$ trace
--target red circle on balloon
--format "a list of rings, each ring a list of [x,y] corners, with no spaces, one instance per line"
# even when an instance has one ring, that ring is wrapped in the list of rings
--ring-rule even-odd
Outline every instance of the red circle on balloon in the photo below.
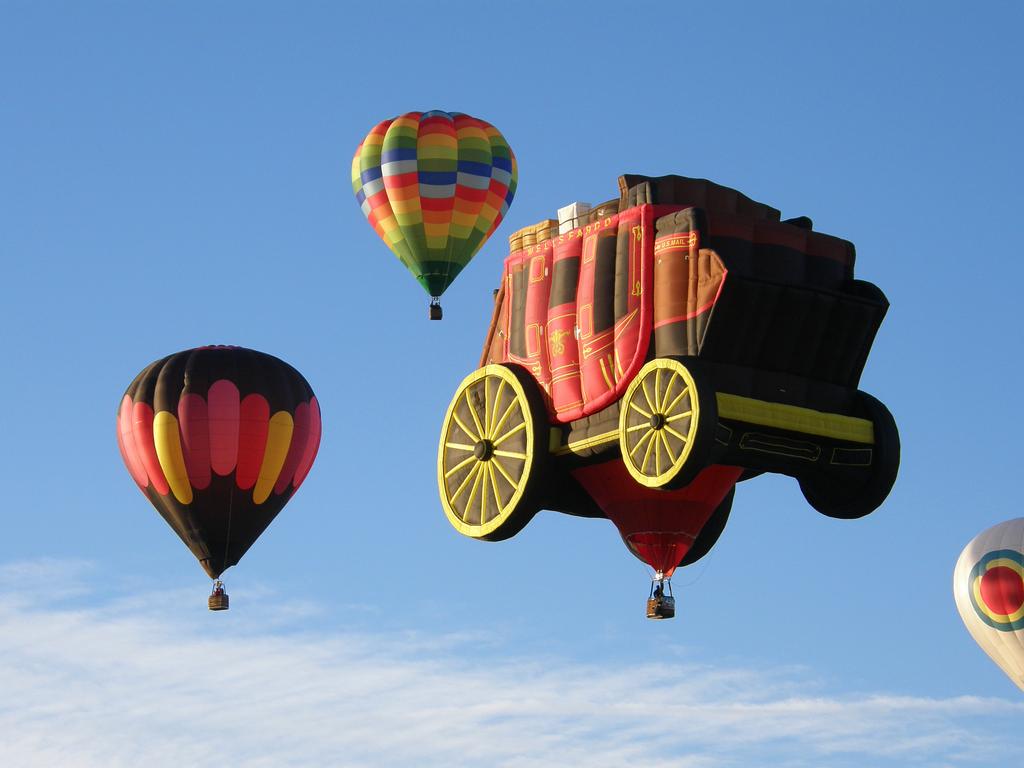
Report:
[[[997,566],[987,570],[981,577],[980,592],[983,601],[990,611],[999,615],[1008,616],[1021,609],[1024,604],[1024,578],[1018,570],[1004,566]]]

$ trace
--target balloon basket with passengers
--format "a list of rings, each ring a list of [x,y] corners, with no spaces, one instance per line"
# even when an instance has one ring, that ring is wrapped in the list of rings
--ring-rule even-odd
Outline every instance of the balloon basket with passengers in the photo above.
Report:
[[[444,416],[437,460],[439,492],[448,521],[465,536],[497,542],[517,534],[541,509],[613,521],[630,551],[655,571],[646,611],[650,618],[671,618],[676,611],[670,581],[675,568],[696,562],[716,543],[728,519],[737,484],[769,471],[794,477],[810,507],[832,518],[856,519],[875,510],[888,495],[898,471],[900,443],[894,420],[883,404],[857,387],[888,302],[877,286],[854,278],[854,245],[814,230],[806,217],[782,220],[779,211],[714,182],[678,177],[622,176],[618,198],[602,205],[571,204],[551,219],[513,233],[479,367],[460,383]]]

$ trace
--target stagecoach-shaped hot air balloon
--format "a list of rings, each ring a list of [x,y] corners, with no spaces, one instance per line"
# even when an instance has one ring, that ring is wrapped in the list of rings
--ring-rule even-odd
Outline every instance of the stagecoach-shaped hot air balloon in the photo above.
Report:
[[[561,210],[561,221],[550,220],[514,233],[479,366],[459,385],[443,421],[437,464],[441,503],[452,526],[467,536],[495,541],[515,535],[540,509],[613,520],[630,550],[656,572],[647,612],[652,619],[674,614],[669,578],[676,567],[696,561],[714,545],[728,518],[736,483],[767,471],[793,476],[811,507],[833,518],[858,518],[876,509],[890,493],[899,465],[899,437],[893,418],[882,403],[858,389],[859,378],[889,302],[876,286],[854,278],[854,244],[813,230],[807,217],[782,220],[779,211],[710,181],[673,176],[654,178],[631,175],[619,178],[620,198],[592,208],[577,204]]]

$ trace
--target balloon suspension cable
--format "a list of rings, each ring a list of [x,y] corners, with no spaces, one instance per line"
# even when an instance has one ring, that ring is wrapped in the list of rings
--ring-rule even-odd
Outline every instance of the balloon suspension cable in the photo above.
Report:
[[[224,589],[223,582],[219,579],[219,575],[214,580],[212,593],[208,599],[208,608],[212,611],[228,610],[229,606],[229,598]],[[232,487],[229,497],[228,505],[227,526],[222,564],[221,570],[227,567],[227,563],[229,551],[233,508],[234,492],[234,487]]]
[[[227,560],[229,551],[234,497],[235,493],[235,488],[233,484],[230,490],[228,502],[227,527],[225,537],[222,564],[222,570],[227,567]]]

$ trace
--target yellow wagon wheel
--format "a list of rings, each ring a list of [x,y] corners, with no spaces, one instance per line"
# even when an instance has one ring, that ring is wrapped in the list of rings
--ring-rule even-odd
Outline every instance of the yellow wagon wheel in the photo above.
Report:
[[[619,442],[623,463],[636,482],[651,488],[678,488],[692,481],[706,464],[713,443],[717,417],[717,404],[714,392],[701,376],[697,361],[693,359],[657,358],[644,365],[624,393],[620,407]]]
[[[547,418],[536,383],[524,369],[515,366],[488,365],[475,371],[463,380],[448,408],[442,428],[438,454],[438,484],[443,507],[449,521],[461,533],[473,538],[499,540],[515,535],[538,511],[532,499],[547,452]]]

